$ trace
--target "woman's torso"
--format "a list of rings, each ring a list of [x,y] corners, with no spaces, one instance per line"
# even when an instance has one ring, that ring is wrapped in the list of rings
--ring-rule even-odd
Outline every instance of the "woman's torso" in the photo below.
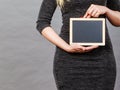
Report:
[[[104,7],[106,4],[106,0],[72,0],[68,1],[65,1],[65,2],[64,6],[61,10],[62,15],[63,23],[60,34],[61,38],[63,38],[68,44],[69,42],[69,19],[73,17],[76,18],[84,16],[85,13],[91,4],[103,5]],[[113,52],[112,47],[111,41],[109,35],[107,27],[107,24],[106,26],[106,34],[105,41],[106,45],[105,46],[101,46],[98,48],[89,53],[84,54],[83,56],[87,55],[86,56],[87,58],[87,56],[89,57],[90,55],[94,57],[97,56],[99,56],[106,52]],[[61,51],[62,53],[70,55],[71,54],[69,54],[64,51],[60,49],[60,53]],[[100,15],[102,16],[98,17],[99,18],[105,18],[105,15]],[[74,54],[71,55],[74,56]],[[82,57],[82,54],[81,55]]]

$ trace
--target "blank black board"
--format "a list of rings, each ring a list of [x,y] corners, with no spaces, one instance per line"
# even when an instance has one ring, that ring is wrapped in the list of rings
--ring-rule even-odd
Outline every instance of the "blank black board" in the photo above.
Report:
[[[105,44],[105,19],[103,18],[70,18],[70,44],[75,43],[79,43],[81,45],[99,45],[104,46]]]

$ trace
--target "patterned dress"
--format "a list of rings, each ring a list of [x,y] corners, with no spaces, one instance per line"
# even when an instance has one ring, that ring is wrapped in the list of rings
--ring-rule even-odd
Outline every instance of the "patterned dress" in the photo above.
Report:
[[[114,87],[116,75],[116,64],[112,46],[107,27],[106,28],[106,44],[105,46],[101,46],[98,48],[93,50],[93,51],[81,54],[75,53],[69,53],[63,50],[58,47],[56,47],[56,50],[54,60],[54,69],[53,69],[56,85],[58,89],[59,90],[114,90]],[[79,17],[83,16],[91,4],[94,4],[106,6],[111,9],[114,10],[120,11],[120,5],[119,0],[68,0],[70,1],[65,0],[65,2],[64,7],[59,10],[61,10],[63,23],[60,34],[60,37],[66,41],[68,44],[69,42],[69,19],[72,17],[76,18]],[[40,33],[45,27],[50,26],[52,17],[57,6],[56,1],[57,0],[43,0],[39,14],[37,22],[37,28]],[[105,15],[102,15],[98,18],[103,17],[101,18],[106,18]]]

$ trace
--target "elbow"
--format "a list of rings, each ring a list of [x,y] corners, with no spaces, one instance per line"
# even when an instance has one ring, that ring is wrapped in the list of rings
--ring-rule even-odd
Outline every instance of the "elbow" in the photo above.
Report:
[[[120,27],[120,23],[119,25],[113,25],[116,27]]]
[[[36,26],[37,32],[38,30],[41,35],[42,31],[42,30],[40,26],[39,25],[38,23]]]
[[[116,27],[120,27],[120,20],[117,21],[119,22],[116,22],[112,23],[111,21],[111,24]]]
[[[37,20],[36,24],[37,22],[36,28],[40,33],[41,34],[43,33],[41,32],[45,29],[43,28],[50,27],[50,23],[44,22],[38,22]]]
[[[120,27],[120,23],[116,23],[118,24],[111,24],[116,27]]]
[[[114,23],[114,26],[119,27],[120,27],[120,18],[118,17]]]

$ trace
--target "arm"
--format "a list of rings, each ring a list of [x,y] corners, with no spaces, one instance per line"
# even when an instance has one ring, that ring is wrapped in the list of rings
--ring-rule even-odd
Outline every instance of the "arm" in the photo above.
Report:
[[[120,12],[119,11],[115,11],[110,9],[105,6],[96,5],[92,4],[88,9],[85,15],[84,14],[84,18],[89,17],[87,18],[94,17],[99,17],[101,15],[105,14],[109,21],[115,26],[120,26]]]
[[[45,29],[41,31],[43,32],[41,32],[44,37],[52,43],[62,49],[68,52],[73,53],[79,53],[77,52],[82,53],[83,53],[85,49],[85,47],[78,45],[70,45],[64,41],[61,37],[59,37],[51,27],[45,27],[47,28],[43,28]]]
[[[112,24],[115,26],[120,26],[120,1],[118,0],[107,0],[106,6],[108,7],[106,13],[106,15],[108,19],[111,23]]]
[[[69,45],[57,35],[51,27],[51,25],[50,27],[52,17],[57,6],[56,1],[57,0],[43,0],[42,4],[41,5],[40,11],[38,16],[37,25],[37,30],[48,40],[57,46],[61,48],[66,51],[68,51],[68,49]]]
[[[68,51],[69,47],[69,46],[64,40],[59,37],[51,27],[47,27],[41,32],[44,37],[52,43],[66,51]]]
[[[70,45],[63,40],[60,36],[56,34],[52,28],[51,29],[50,22],[52,17],[57,5],[56,4],[56,0],[43,0],[43,2],[41,6],[37,22],[37,28],[38,30],[44,37],[55,45],[64,50],[71,53],[84,53],[85,51],[88,52],[98,47],[89,47],[88,46],[89,50],[86,50],[86,47],[81,46],[77,44],[71,45]]]
[[[101,15],[105,14],[108,19],[111,23],[112,24],[115,26],[120,26],[120,11],[119,13],[120,9],[120,4],[119,0],[107,0],[107,5],[106,6],[96,5],[93,4],[89,7],[84,16],[84,18],[89,17],[99,17]]]
[[[107,8],[106,15],[108,19],[111,23],[112,24],[115,26],[120,26],[120,12],[118,11],[114,11]]]

